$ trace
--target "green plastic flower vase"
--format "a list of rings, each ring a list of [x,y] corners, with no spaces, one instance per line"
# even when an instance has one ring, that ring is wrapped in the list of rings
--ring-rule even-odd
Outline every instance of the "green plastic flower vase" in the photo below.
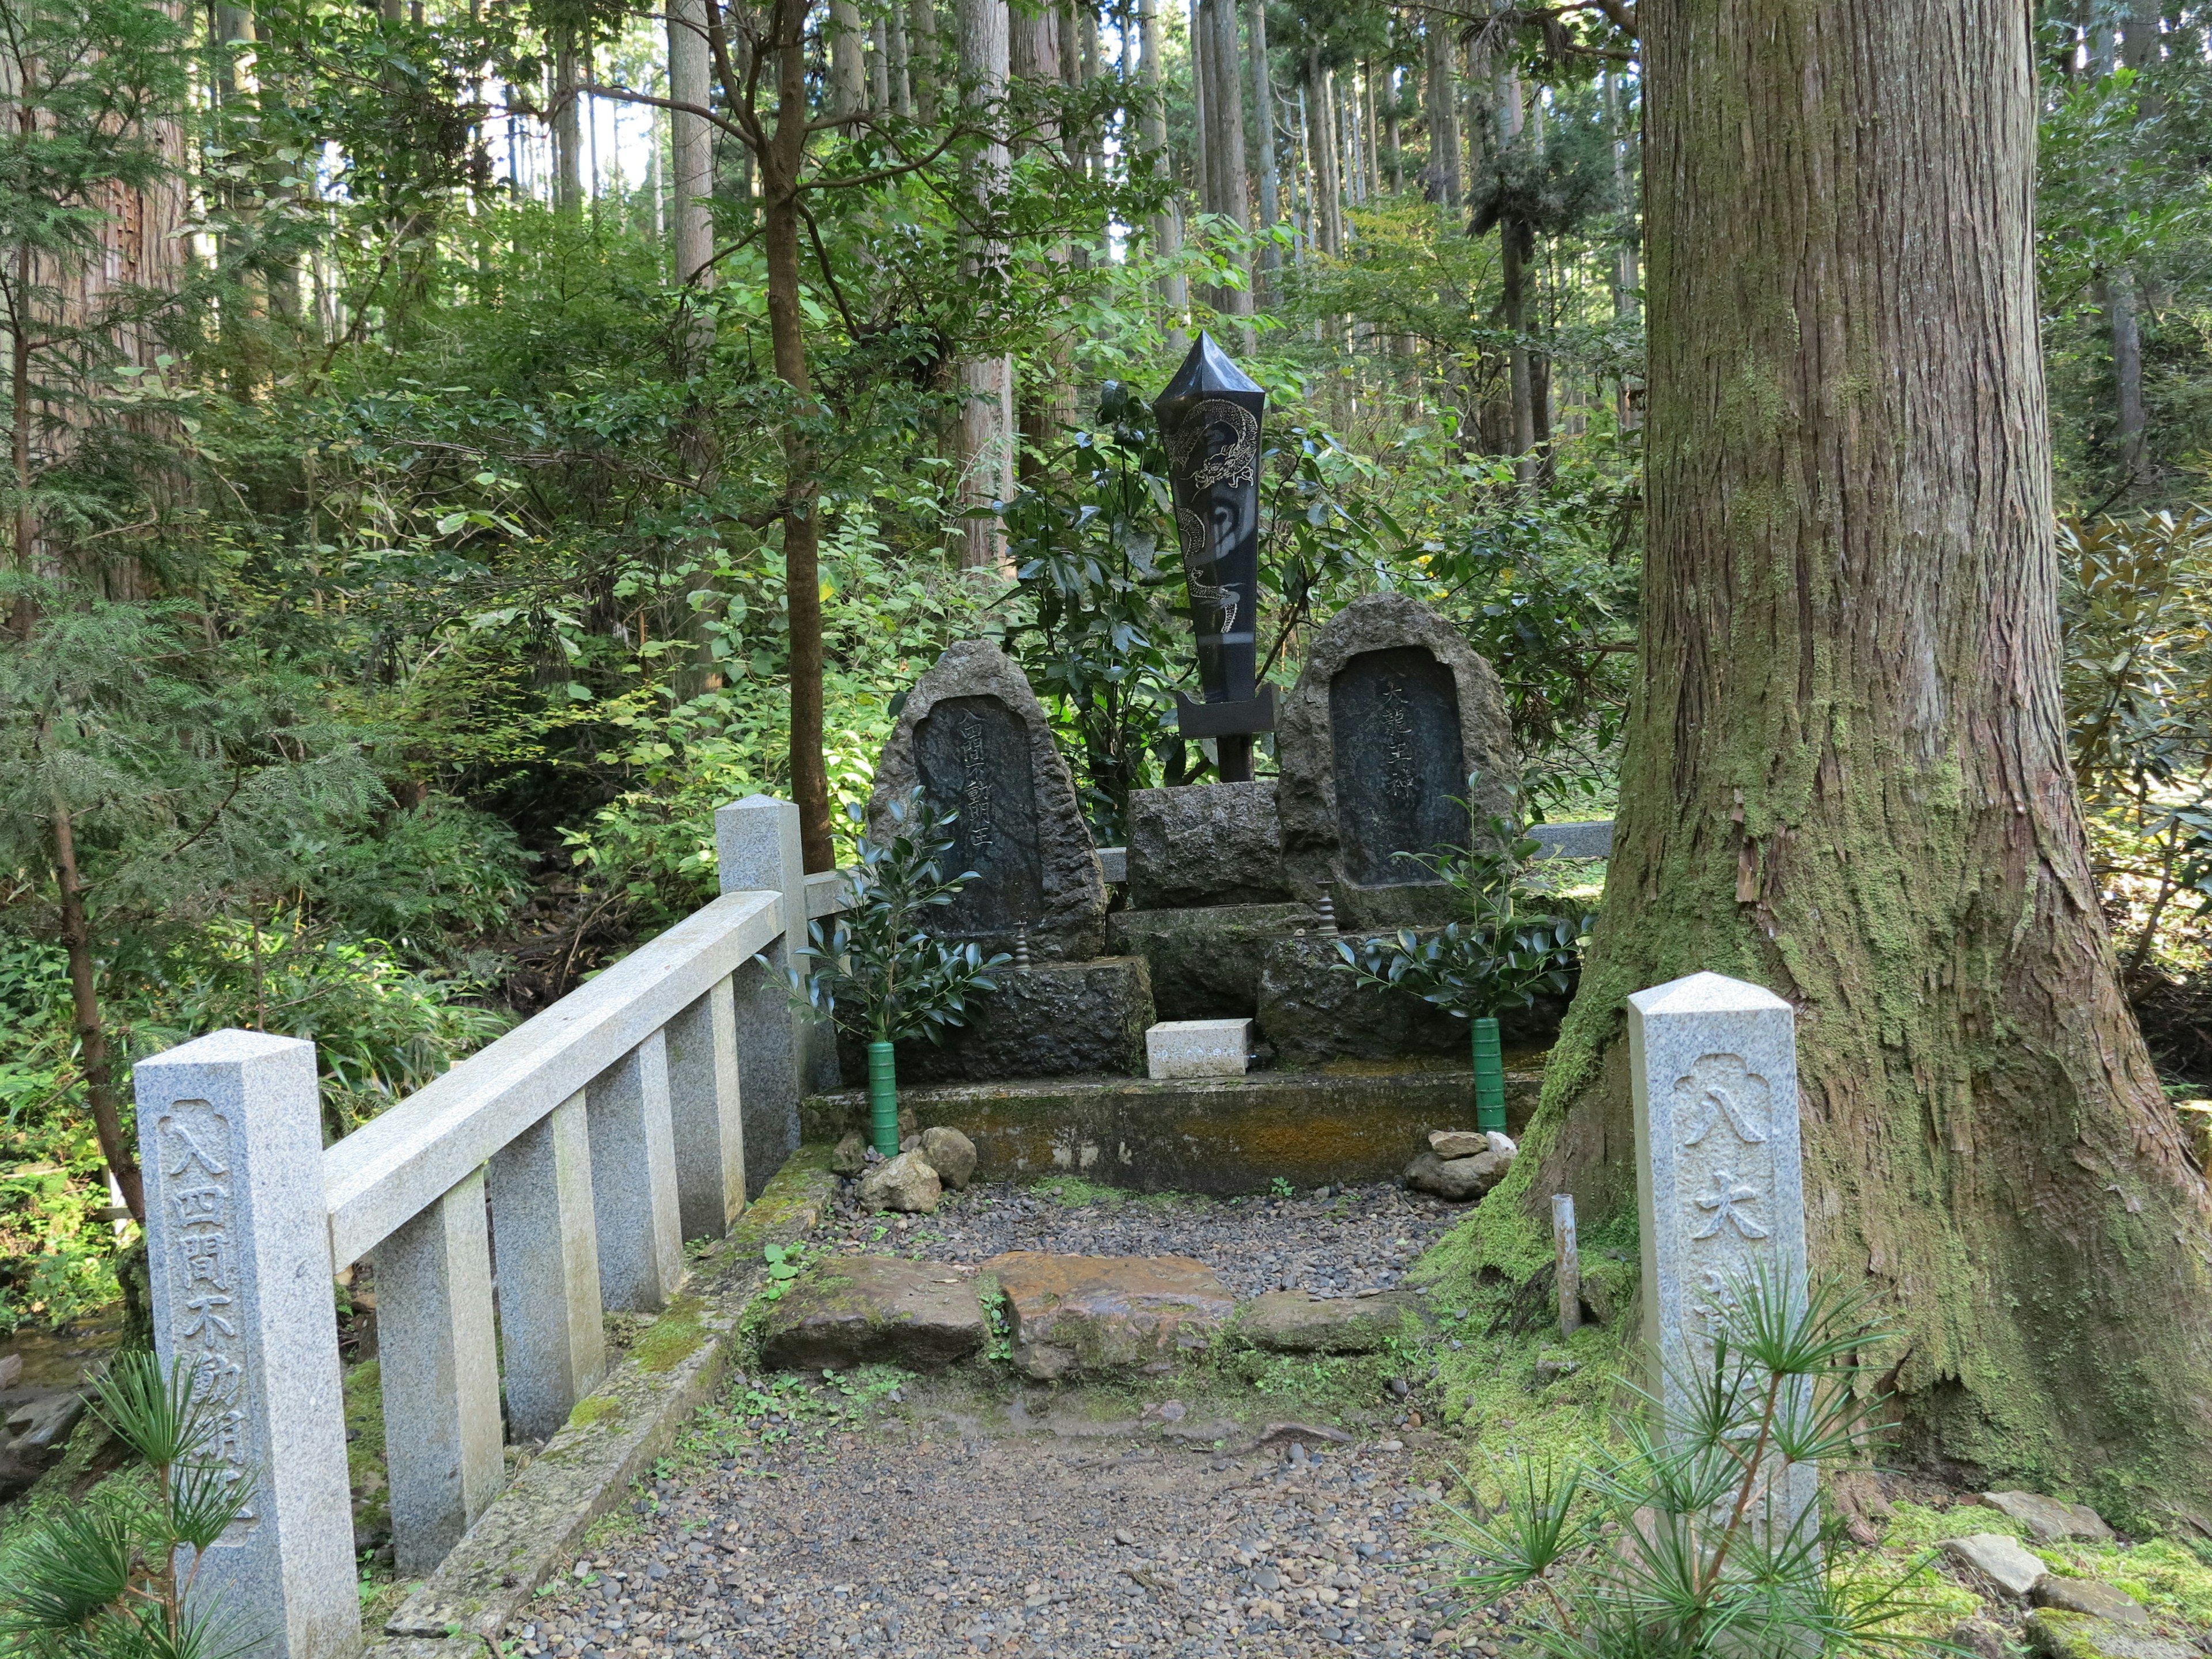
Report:
[[[1504,1133],[1506,1128],[1505,1094],[1498,1023],[1492,1016],[1472,1020],[1472,1047],[1475,1101],[1475,1123],[1478,1130]]]
[[[875,1149],[885,1158],[896,1157],[899,1152],[898,1109],[893,1043],[878,1041],[867,1044],[872,1138]]]

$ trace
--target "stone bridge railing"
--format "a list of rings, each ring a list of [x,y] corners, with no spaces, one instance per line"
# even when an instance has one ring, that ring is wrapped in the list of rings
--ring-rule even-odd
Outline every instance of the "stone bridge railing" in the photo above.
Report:
[[[162,1358],[185,1358],[222,1412],[220,1455],[255,1484],[250,1513],[203,1562],[198,1583],[288,1659],[344,1655],[361,1639],[332,1275],[351,1263],[374,1261],[392,1540],[402,1575],[434,1567],[503,1484],[506,1442],[548,1438],[604,1374],[603,1312],[659,1310],[684,1277],[684,1240],[719,1235],[797,1143],[797,1103],[809,1069],[810,1024],[793,1009],[787,939],[838,902],[835,878],[804,876],[796,807],[756,795],[717,813],[720,897],[332,1146],[324,1149],[313,1044],[247,1030],[222,1030],[146,1060],[135,1069],[156,1342]]]

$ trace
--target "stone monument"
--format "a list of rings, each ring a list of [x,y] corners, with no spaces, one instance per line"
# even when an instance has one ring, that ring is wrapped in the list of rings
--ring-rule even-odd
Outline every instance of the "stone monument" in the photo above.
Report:
[[[1498,677],[1445,619],[1428,606],[1399,594],[1362,597],[1340,612],[1316,635],[1281,714],[1277,738],[1280,778],[1276,795],[1285,876],[1295,897],[1311,902],[1329,893],[1340,921],[1350,927],[1396,926],[1449,920],[1449,890],[1420,864],[1401,855],[1468,843],[1484,818],[1511,816],[1518,767]],[[1458,803],[1473,805],[1474,821]]]
[[[1792,1007],[1762,988],[1704,971],[1632,994],[1627,999],[1638,1180],[1645,1340],[1652,1371],[1646,1386],[1668,1416],[1688,1410],[1695,1377],[1711,1372],[1716,1334],[1726,1325],[1735,1287],[1753,1272],[1777,1275],[1801,1306],[1806,1293],[1807,1255]],[[1817,1498],[1817,1470],[1810,1465],[1790,1465],[1780,1483],[1778,1522],[1790,1526]]]
[[[939,811],[957,813],[946,873],[974,871],[976,876],[945,909],[931,931],[942,938],[977,942],[986,951],[1016,953],[1025,939],[1028,955],[1039,962],[1094,957],[1103,946],[1107,895],[1091,836],[1083,817],[1071,774],[1055,745],[1048,719],[1018,666],[989,641],[967,640],[954,643],[912,688],[878,766],[869,809],[870,833],[880,839],[896,833],[889,804],[905,800],[918,784]]]

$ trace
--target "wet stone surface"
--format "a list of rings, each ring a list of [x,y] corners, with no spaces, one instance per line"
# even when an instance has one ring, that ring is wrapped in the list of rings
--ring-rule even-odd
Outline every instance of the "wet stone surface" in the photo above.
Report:
[[[1457,1607],[1425,1535],[1442,1491],[1415,1472],[1434,1460],[1395,1440],[1284,1455],[1272,1447],[1243,1454],[1144,1433],[1142,1426],[1044,1424],[997,1439],[919,1413],[911,1419],[745,1468],[719,1468],[664,1491],[643,1534],[607,1545],[541,1597],[514,1652],[604,1659],[630,1652],[752,1655],[1159,1655],[1498,1652],[1500,1629],[1489,1613]]]

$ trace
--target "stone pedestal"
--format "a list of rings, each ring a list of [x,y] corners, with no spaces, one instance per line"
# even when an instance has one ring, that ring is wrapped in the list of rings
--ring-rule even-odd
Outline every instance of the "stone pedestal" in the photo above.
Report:
[[[1159,1023],[1146,1032],[1147,1075],[1155,1079],[1242,1077],[1248,1069],[1250,1055],[1253,1023],[1249,1018]]]
[[[1471,1045],[1470,1024],[1407,992],[1361,986],[1351,974],[1331,965],[1340,960],[1332,936],[1311,934],[1260,941],[1257,1018],[1261,1038],[1273,1048],[1278,1066],[1308,1066],[1340,1060],[1389,1060],[1402,1056],[1449,1056],[1466,1065]],[[1564,998],[1540,997],[1528,1008],[1507,1011],[1499,1016],[1501,1041],[1509,1049],[1547,1046],[1555,1037],[1572,992]]]
[[[1146,910],[1203,906],[1267,904],[1289,898],[1282,868],[1273,781],[1212,784],[1133,791],[1129,798],[1127,878],[1131,908]]]
[[[1109,948],[1119,955],[1142,956],[1149,965],[1154,1004],[1161,1018],[1180,1020],[1246,1017],[1258,1014],[1262,943],[1318,927],[1318,913],[1300,904],[1250,904],[1175,909],[1118,911],[1109,917]]]
[[[900,1085],[1086,1075],[1139,1075],[1144,1072],[1145,1032],[1156,1021],[1147,967],[1142,957],[1103,957],[1085,962],[1045,963],[1024,969],[1005,966],[993,971],[1000,989],[971,1003],[971,1024],[945,1032],[941,1045],[918,1039],[899,1044],[896,1053]],[[865,1054],[857,1041],[847,1035],[842,1040],[849,1052],[841,1068],[851,1075],[865,1075]]]

